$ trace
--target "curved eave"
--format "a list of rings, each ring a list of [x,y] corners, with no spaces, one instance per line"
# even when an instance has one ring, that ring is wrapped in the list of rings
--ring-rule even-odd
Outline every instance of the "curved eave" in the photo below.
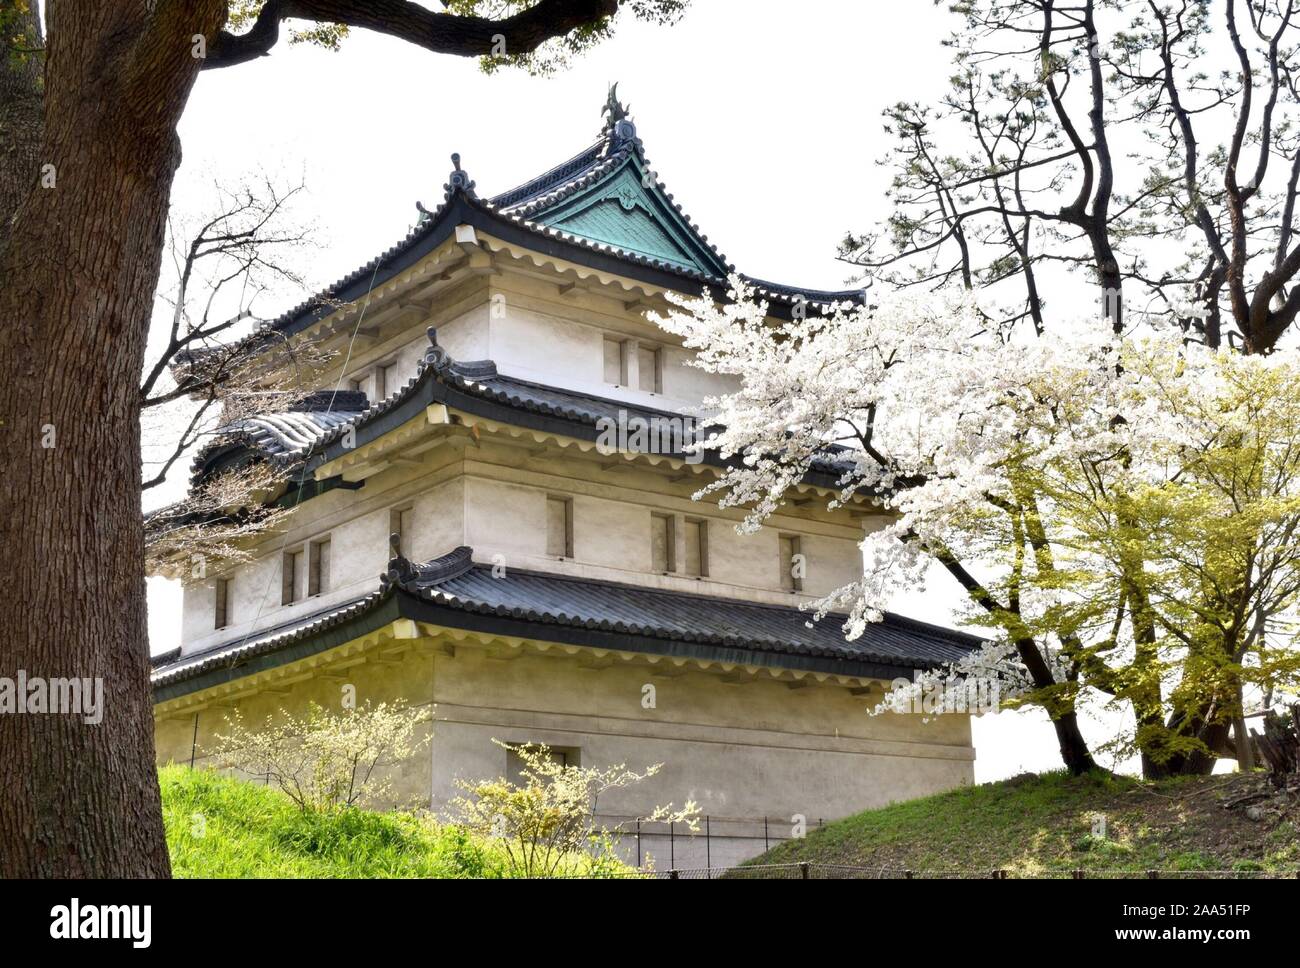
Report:
[[[298,629],[260,639],[243,648],[216,647],[208,658],[175,659],[173,652],[157,658],[183,662],[177,670],[164,667],[154,675],[153,697],[156,704],[221,685],[325,652],[374,632],[402,618],[431,626],[538,642],[585,647],[668,658],[684,658],[713,663],[882,680],[909,677],[917,668],[929,668],[933,663],[887,662],[822,655],[799,654],[683,640],[667,636],[643,635],[608,629],[577,626],[525,615],[506,615],[469,610],[393,585]]]
[[[456,190],[449,194],[443,204],[425,221],[389,250],[247,338],[251,340],[266,338],[268,329],[282,335],[293,335],[337,312],[338,306],[362,300],[367,292],[406,271],[451,238],[457,225],[463,224],[544,255],[688,295],[700,295],[707,289],[725,291],[728,279],[684,269],[666,261],[636,255],[612,245],[590,241],[501,210],[489,203]],[[843,301],[860,302],[863,294],[859,290],[830,291],[800,288],[744,276],[769,303],[770,314],[788,320],[801,294],[807,304],[820,305]]]
[[[351,447],[343,447],[341,429],[321,440],[319,456],[313,458],[307,469],[314,470],[350,453],[413,420],[425,420],[427,406],[441,403],[450,409],[522,429],[594,443],[600,439],[602,433],[594,423],[510,405],[472,392],[445,379],[432,367],[427,367],[401,393],[386,402],[386,407],[370,411],[352,425],[355,431]],[[811,470],[804,476],[804,483],[829,490],[839,490],[839,476],[825,471]],[[718,468],[726,468],[739,462],[722,460],[715,451],[706,451],[700,462]],[[678,453],[665,456],[684,461],[685,455]],[[664,411],[665,416],[680,416]]]

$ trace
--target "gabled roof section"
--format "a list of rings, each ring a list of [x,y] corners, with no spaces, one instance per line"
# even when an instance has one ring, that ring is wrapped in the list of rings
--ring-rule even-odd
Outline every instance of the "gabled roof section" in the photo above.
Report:
[[[612,92],[604,112],[609,116],[596,142],[566,161],[508,191],[489,198],[479,197],[457,154],[441,203],[431,210],[417,203],[421,219],[394,245],[246,338],[273,346],[272,334],[287,336],[304,329],[417,263],[450,237],[458,224],[467,224],[509,241],[547,254],[684,293],[725,292],[733,266],[683,210],[655,175],[631,120]],[[863,290],[813,290],[741,274],[769,304],[772,315],[788,317],[793,306],[864,302]]]
[[[575,236],[709,277],[725,278],[732,269],[720,252],[708,242],[652,172],[632,122],[624,118],[607,125],[599,142],[539,177],[489,201],[501,211]]]

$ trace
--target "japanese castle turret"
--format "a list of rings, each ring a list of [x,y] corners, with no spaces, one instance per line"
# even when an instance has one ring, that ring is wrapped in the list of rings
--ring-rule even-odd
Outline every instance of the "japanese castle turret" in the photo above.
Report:
[[[866,500],[828,510],[838,476],[833,455],[809,473],[758,534],[736,532],[743,512],[692,499],[724,466],[716,454],[691,452],[692,421],[682,415],[729,386],[688,364],[689,352],[646,317],[668,307],[665,294],[725,293],[732,268],[653,175],[635,125],[611,92],[599,139],[572,158],[504,194],[482,198],[457,156],[442,200],[397,244],[255,334],[273,368],[284,337],[309,339],[333,354],[315,392],[293,410],[244,419],[220,432],[194,459],[192,487],[230,466],[263,461],[279,473],[288,524],[249,541],[241,564],[212,565],[199,578],[180,560],[170,574],[185,580],[181,645],[153,660],[158,759],[201,765],[232,708],[249,723],[314,702],[335,709],[345,688],[360,701],[402,700],[431,708],[433,739],[417,756],[395,765],[394,801],[443,812],[461,780],[513,775],[519,764],[500,744],[544,743],[570,763],[664,767],[656,776],[599,804],[612,821],[643,816],[657,804],[695,800],[710,818],[708,842],[649,825],[623,839],[624,854],[687,867],[737,862],[806,824],[972,782],[974,754],[968,716],[869,715],[890,681],[965,655],[978,639],[892,614],[846,642],[841,614],[815,621],[801,606],[860,576],[862,535],[884,522]],[[777,317],[799,306],[858,299],[858,292],[825,292],[750,279]]]

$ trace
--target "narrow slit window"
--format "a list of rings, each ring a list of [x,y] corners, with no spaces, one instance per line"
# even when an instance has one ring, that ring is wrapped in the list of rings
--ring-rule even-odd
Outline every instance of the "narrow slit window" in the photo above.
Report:
[[[685,523],[685,571],[687,575],[698,577],[708,577],[708,556],[707,523],[704,519],[686,518]]]
[[[782,588],[787,591],[796,592],[802,591],[805,566],[805,561],[801,551],[801,541],[798,535],[780,535],[780,545]]]
[[[312,542],[310,546],[308,583],[307,596],[315,596],[328,591],[330,583],[330,553],[331,541],[327,538],[319,541]]]
[[[638,348],[638,374],[639,388],[643,391],[658,393],[662,393],[661,349],[653,347],[641,345]]]
[[[675,539],[674,517],[670,515],[652,513],[651,528],[652,570],[657,573],[668,573],[676,570]]]
[[[615,385],[624,386],[628,385],[628,341],[607,337],[604,340],[604,382]]]
[[[547,501],[547,553],[551,556],[569,558],[573,557],[573,519],[572,500],[564,497],[548,496]]]
[[[215,594],[214,629],[222,629],[228,627],[230,614],[229,607],[229,580],[224,578],[218,578],[215,583],[214,590]]]
[[[399,365],[396,361],[379,368],[378,378],[382,385],[380,397],[385,398],[399,390],[401,385]]]
[[[397,534],[399,538],[399,552],[401,556],[409,559],[411,555],[411,547],[413,520],[413,507],[390,510],[389,535]]]
[[[295,551],[285,552],[282,557],[282,605],[289,605],[300,599],[304,576],[304,552],[300,549]]]

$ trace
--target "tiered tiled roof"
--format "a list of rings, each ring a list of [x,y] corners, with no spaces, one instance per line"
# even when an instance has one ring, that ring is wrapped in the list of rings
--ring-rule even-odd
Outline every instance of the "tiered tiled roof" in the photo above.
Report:
[[[501,422],[582,440],[600,441],[604,426],[640,423],[653,429],[645,438],[645,449],[638,451],[636,436],[630,433],[618,444],[629,451],[687,459],[686,449],[699,433],[693,420],[678,413],[531,382],[500,374],[492,361],[457,362],[438,345],[436,330],[429,328],[430,347],[420,364],[418,375],[389,397],[363,410],[324,414],[316,412],[271,415],[235,424],[230,435],[221,434],[196,456],[191,480],[198,482],[212,471],[228,465],[239,451],[307,472],[341,455],[343,435],[352,430],[349,446],[360,446],[422,414],[429,404],[438,403]],[[828,488],[835,488],[852,458],[843,448],[834,448],[813,464],[806,481]],[[725,467],[726,462],[711,450],[691,459]],[[340,405],[365,404],[363,394],[339,395]],[[272,433],[292,421],[294,434]]]
[[[333,429],[348,426],[370,408],[365,394],[358,391],[325,390],[314,392],[285,410],[241,418],[218,429],[211,440],[197,452],[192,462],[191,487],[207,474],[249,456],[275,462],[286,469],[298,464],[317,442]]]
[[[375,592],[337,607],[184,657],[175,651],[154,658],[153,682],[157,701],[164,700],[324,651],[403,617],[445,628],[485,631],[528,639],[656,655],[870,678],[891,678],[959,659],[983,643],[978,637],[890,614],[882,622],[869,624],[858,639],[847,642],[842,629],[846,616],[831,614],[813,622],[811,613],[797,608],[507,568],[504,572],[474,561],[472,549],[464,547],[420,565],[395,556]]]
[[[421,566],[395,557],[378,590],[352,601],[182,657],[178,650],[155,658],[154,691],[160,701],[332,648],[402,617],[447,627],[626,651],[864,677],[889,678],[960,657],[980,642],[973,637],[891,615],[850,643],[843,636],[844,615],[830,615],[817,622],[800,609],[511,569],[500,579],[463,548]],[[597,143],[524,185],[484,201],[457,158],[443,198],[398,244],[268,325],[277,336],[299,331],[408,268],[448,239],[459,224],[471,224],[511,244],[678,291],[725,290],[731,267],[653,175],[634,127],[612,97],[610,117]],[[367,401],[363,394],[325,391],[291,411],[244,419],[227,427],[195,460],[192,481],[244,459],[267,459],[309,483],[314,470],[346,452],[424,415],[432,403],[512,426],[583,440],[600,441],[604,421],[645,421],[669,428],[667,450],[661,433],[652,437],[653,454],[684,459],[695,431],[679,414],[500,375],[492,361],[461,362],[450,359],[429,329],[430,344],[416,377],[381,401]],[[858,291],[813,291],[750,279],[779,315],[802,301],[825,304],[860,300]],[[833,450],[811,467],[805,482],[834,489],[851,457]],[[702,459],[717,466],[726,463],[712,450]],[[266,329],[249,339],[273,341]]]

